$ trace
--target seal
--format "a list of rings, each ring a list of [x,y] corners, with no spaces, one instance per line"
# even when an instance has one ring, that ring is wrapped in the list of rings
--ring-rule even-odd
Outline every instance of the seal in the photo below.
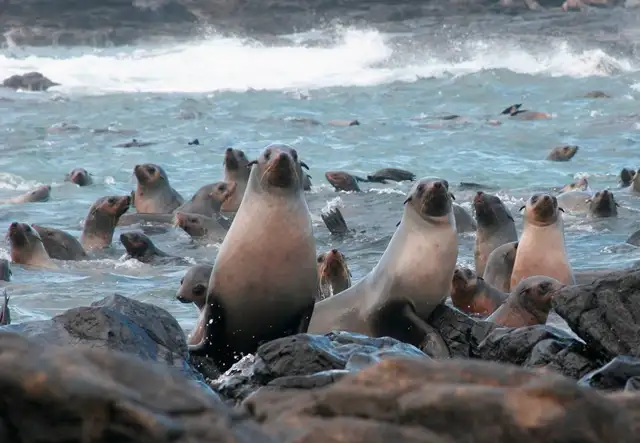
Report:
[[[208,284],[213,267],[212,265],[196,265],[190,268],[181,280],[181,285],[177,293],[176,297],[180,302],[185,303],[193,302],[199,310],[199,315],[195,326],[187,338],[188,345],[197,345],[204,339],[205,327],[205,323],[204,307],[206,303]]]
[[[137,186],[134,195],[133,203],[137,212],[144,213],[171,213],[184,203],[184,199],[176,190],[171,187],[168,177],[164,169],[157,165],[148,163],[136,165],[134,171],[137,181]]]
[[[224,176],[223,180],[228,183],[235,183],[236,187],[232,196],[223,203],[221,211],[229,213],[235,213],[238,209],[242,200],[248,181],[251,169],[249,165],[250,163],[245,154],[242,150],[231,148],[226,148],[223,162],[224,170]]]
[[[554,147],[551,151],[546,158],[547,160],[560,162],[565,161],[569,161],[575,156],[579,149],[579,147],[575,145],[566,145],[562,146]]]
[[[303,174],[303,190],[306,191],[310,191],[312,186],[311,179],[312,177],[308,174]]]
[[[541,324],[545,324],[552,306],[552,297],[554,293],[565,285],[555,279],[544,276],[530,276],[520,281],[514,288],[509,295],[506,301],[490,316],[485,320],[506,327],[517,328]]]
[[[51,186],[47,185],[43,185],[32,189],[25,193],[21,195],[2,201],[2,203],[18,203],[41,202],[48,201],[50,197]]]
[[[4,291],[4,299],[3,303],[2,308],[0,311],[0,326],[5,326],[10,324],[11,323],[11,319],[9,307],[9,297],[8,297],[6,289]]]
[[[72,171],[65,175],[65,181],[74,183],[79,186],[87,186],[92,184],[93,182],[91,175],[87,171],[86,169],[82,168],[76,168],[72,170]]]
[[[207,304],[204,308],[206,335],[200,344],[189,347],[193,355],[208,355],[223,373],[243,354],[254,353],[261,343],[297,333],[306,333],[314,307],[318,289],[318,278],[316,262],[316,250],[311,218],[304,195],[302,166],[295,149],[287,145],[273,144],[266,147],[253,165],[243,199],[231,227],[218,252],[208,286]]]
[[[483,276],[485,282],[502,292],[509,293],[511,286],[510,282],[518,246],[518,242],[516,241],[501,245],[495,249],[489,255]]]
[[[617,209],[619,205],[615,200],[613,192],[606,190],[596,192],[594,196],[589,201],[589,212],[592,216],[601,218],[608,217],[614,217],[618,216]]]
[[[566,185],[561,189],[561,193],[569,192],[572,191],[576,190],[583,191],[587,191],[590,189],[588,181],[586,178],[583,177],[573,183]]]
[[[508,298],[508,293],[501,292],[484,281],[483,277],[478,277],[475,272],[468,268],[464,267],[456,267],[453,275],[451,297],[454,306],[464,312],[482,316],[487,316],[493,313]]]
[[[52,267],[54,266],[44,247],[43,243],[37,231],[27,224],[23,223],[14,222],[9,226],[8,233],[11,249],[10,253],[12,262],[18,264],[45,267]]]
[[[358,126],[361,124],[358,120],[341,120],[337,119],[339,120],[329,120],[327,123],[328,125],[335,126],[343,127]]]
[[[634,176],[636,172],[635,170],[628,168],[623,168],[620,173],[619,175],[619,179],[620,187],[628,187],[630,186]]]
[[[80,242],[86,250],[98,249],[108,247],[112,242],[114,231],[119,219],[130,207],[130,196],[108,196],[97,199],[90,208],[87,216],[84,222],[84,227],[80,238]]]
[[[534,194],[520,210],[524,209],[523,230],[518,246],[511,279],[511,288],[515,288],[520,281],[528,277],[541,275],[554,278],[560,282],[567,285],[576,284],[567,256],[564,238],[563,221],[560,212],[564,210],[559,207],[557,199],[547,194]]]
[[[593,197],[593,193],[591,189],[586,190],[588,191],[574,190],[562,193],[557,196],[558,205],[565,210],[573,212],[585,212],[589,211],[589,204]]]
[[[236,182],[219,182],[203,186],[195,193],[191,200],[183,204],[175,210],[178,212],[200,214],[209,217],[213,217],[220,213],[223,204],[234,195],[237,186]]]
[[[325,225],[332,235],[340,236],[344,236],[354,231],[349,229],[345,220],[339,208],[338,207],[334,207],[329,209],[321,211],[321,217]]]
[[[114,146],[117,147],[130,148],[135,147],[143,147],[150,146],[156,144],[156,142],[141,142],[134,138],[129,142],[121,143]]]
[[[350,174],[346,172],[340,171],[329,171],[325,173],[325,177],[329,183],[333,186],[336,191],[355,192],[361,192],[358,182],[366,182],[367,180]]]
[[[602,91],[598,90],[593,90],[595,91],[590,91],[585,94],[584,97],[587,98],[610,98],[610,95]]]
[[[329,252],[318,254],[317,261],[318,275],[320,286],[317,301],[328,298],[345,290],[351,287],[351,273],[346,263],[344,255],[338,249],[331,249]]]
[[[476,222],[466,209],[461,206],[454,203],[453,208],[454,215],[456,222],[456,228],[458,233],[471,232],[476,230],[477,228]]]
[[[214,242],[215,243],[222,241],[225,237],[230,227],[231,223],[225,219],[208,217],[198,214],[193,214],[177,212],[173,216],[174,226],[182,229],[190,236],[194,239]]]
[[[509,115],[510,118],[521,120],[534,120],[549,119],[553,116],[547,113],[525,110],[520,109],[523,104],[514,104],[507,108],[500,113],[503,115]]]
[[[405,201],[402,219],[377,265],[362,279],[349,289],[317,303],[309,328],[309,333],[323,334],[335,330],[343,330],[375,337],[388,336],[427,350],[431,354],[450,355],[443,341],[426,322],[432,311],[450,295],[453,275],[458,253],[457,235],[448,181],[439,179],[425,178],[414,183]]]
[[[414,181],[416,177],[412,172],[396,168],[383,168],[367,176],[368,181],[372,182],[376,182],[385,184],[388,181],[394,181],[398,182],[405,181]]]
[[[634,173],[634,174],[632,178],[630,186],[630,190],[633,192],[640,193],[640,169]]]
[[[156,247],[149,237],[140,232],[127,232],[120,235],[120,240],[127,252],[127,259],[135,259],[143,263],[152,264],[177,264],[184,265],[190,263],[182,258],[168,254]]]
[[[0,280],[8,282],[11,281],[12,273],[9,260],[5,259],[0,259]]]
[[[483,276],[489,255],[498,247],[506,243],[513,242],[518,240],[514,219],[509,211],[498,196],[478,191],[473,201],[473,205],[477,226],[474,253],[475,273],[480,276]]]
[[[37,231],[50,258],[59,260],[74,261],[87,259],[87,254],[83,247],[75,237],[68,233],[58,229],[46,227],[40,225],[32,224],[31,227]]]

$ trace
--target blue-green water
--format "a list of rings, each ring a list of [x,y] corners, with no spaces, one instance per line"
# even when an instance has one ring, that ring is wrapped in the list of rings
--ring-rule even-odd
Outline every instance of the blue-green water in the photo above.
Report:
[[[104,195],[128,194],[136,185],[131,171],[138,162],[156,162],[167,170],[173,186],[187,198],[203,184],[221,180],[224,147],[233,146],[254,157],[269,142],[293,144],[311,169],[313,190],[306,195],[313,215],[318,251],[338,246],[346,255],[355,280],[363,277],[378,261],[401,215],[403,197],[410,184],[364,185],[362,194],[335,193],[323,177],[326,170],[344,170],[362,175],[383,167],[407,168],[420,176],[439,176],[448,179],[459,203],[469,209],[474,192],[455,190],[461,180],[495,186],[522,228],[518,209],[531,192],[561,186],[585,175],[594,190],[613,189],[621,207],[618,219],[595,221],[580,213],[565,214],[566,239],[571,262],[575,268],[623,266],[640,258],[640,250],[621,244],[639,225],[640,198],[617,188],[617,176],[622,166],[639,167],[636,154],[640,148],[639,61],[634,55],[633,28],[626,35],[628,51],[616,49],[590,31],[586,40],[573,27],[573,37],[545,37],[553,32],[470,35],[462,29],[448,34],[428,23],[411,23],[393,32],[385,28],[332,28],[260,41],[211,35],[197,41],[105,49],[77,48],[9,48],[0,53],[0,77],[37,70],[63,85],[46,92],[31,93],[0,90],[0,200],[20,193],[38,184],[52,184],[52,198],[49,202],[3,205],[0,216],[6,228],[13,220],[61,228],[78,235],[91,202]],[[110,259],[66,263],[61,271],[39,271],[13,266],[13,281],[8,284],[16,321],[47,317],[117,292],[166,307],[189,330],[196,319],[195,307],[180,304],[174,297],[185,267],[154,266],[123,260],[124,250],[116,234]],[[218,246],[195,247],[181,230],[151,237],[162,250],[198,261],[214,261]],[[363,232],[345,240],[332,239],[319,217],[321,208],[338,203],[351,227]],[[551,120],[513,121],[498,114],[512,103],[524,103],[524,108],[552,113]],[[155,146],[125,149],[113,146],[131,139],[132,135],[92,133],[91,129],[112,127],[137,131],[136,139],[157,142]],[[563,144],[578,144],[581,150],[570,162],[558,163],[544,160],[550,148]],[[94,175],[95,185],[82,188],[63,181],[64,175],[75,167],[84,167]],[[302,124],[289,120],[300,116],[326,122],[332,119],[358,119],[362,125],[353,127]],[[474,234],[459,235],[459,263],[472,264]],[[592,90],[605,90],[611,99],[586,99],[583,95]],[[464,122],[442,121],[438,117],[453,113],[467,117]],[[76,130],[58,131],[50,129],[63,122],[79,126]],[[8,257],[8,244],[3,244],[0,255]],[[186,145],[197,137],[201,146]],[[500,125],[487,124],[487,120],[500,120]]]

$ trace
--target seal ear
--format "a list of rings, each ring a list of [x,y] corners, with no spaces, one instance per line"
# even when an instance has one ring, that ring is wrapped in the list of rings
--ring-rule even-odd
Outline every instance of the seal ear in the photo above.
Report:
[[[453,193],[449,193],[449,195],[451,198],[451,199],[455,201],[456,200],[454,195]]]
[[[301,167],[306,168],[304,169],[309,170],[309,168],[307,164],[305,162],[301,161],[300,162]]]
[[[412,200],[412,196],[408,196],[410,197],[407,197],[405,201],[404,200],[403,205],[407,205],[405,204]]]
[[[401,221],[399,221],[396,225],[397,228],[401,223]]]
[[[519,212],[526,208],[526,205],[523,205],[519,210]]]

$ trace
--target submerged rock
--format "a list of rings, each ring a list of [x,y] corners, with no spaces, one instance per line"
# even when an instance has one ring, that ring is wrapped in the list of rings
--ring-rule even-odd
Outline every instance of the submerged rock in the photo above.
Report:
[[[40,73],[38,72],[30,72],[22,75],[14,75],[4,80],[2,84],[5,87],[13,89],[19,89],[33,91],[45,91],[51,87],[61,85],[52,81]]]
[[[640,390],[638,385],[640,381],[640,359],[626,356],[619,356],[610,361],[608,364],[584,376],[579,382],[579,384],[603,390],[620,390],[624,389],[632,391]]]

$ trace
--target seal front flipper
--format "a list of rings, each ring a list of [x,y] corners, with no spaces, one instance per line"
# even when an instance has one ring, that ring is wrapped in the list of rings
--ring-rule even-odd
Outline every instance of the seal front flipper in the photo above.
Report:
[[[321,216],[323,221],[330,232],[335,235],[344,235],[350,232],[346,222],[338,207],[336,207],[326,211],[321,212]]]
[[[9,306],[8,307],[9,299],[6,289],[4,291],[4,300],[3,304],[2,309],[0,312],[0,326],[9,325],[11,322]]]

